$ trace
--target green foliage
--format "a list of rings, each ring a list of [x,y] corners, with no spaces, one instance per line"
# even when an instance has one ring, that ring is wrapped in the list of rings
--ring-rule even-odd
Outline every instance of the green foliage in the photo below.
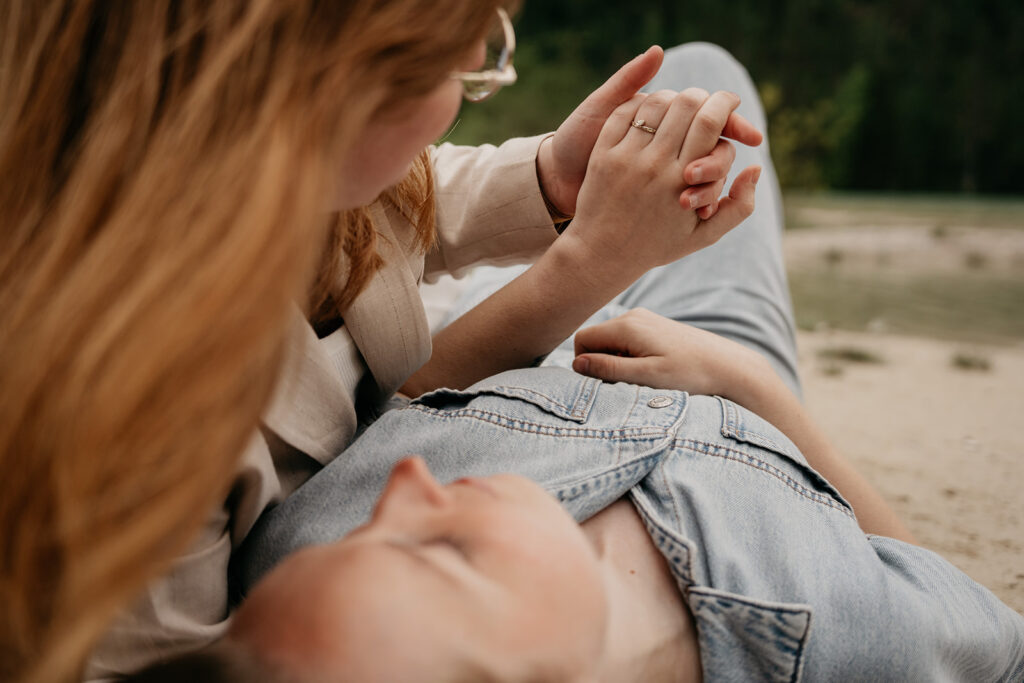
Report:
[[[497,142],[511,135],[536,133],[555,128],[581,99],[623,63],[653,43],[669,46],[695,39],[719,43],[747,65],[765,100],[772,146],[782,183],[788,187],[886,190],[1020,192],[1024,168],[1024,136],[1015,136],[1017,109],[1024,100],[1024,6],[1019,0],[954,0],[944,3],[908,0],[735,0],[727,5],[706,0],[650,0],[639,4],[606,0],[561,0],[556,3],[527,1],[518,20],[520,82],[489,103],[464,109],[463,120],[451,139],[464,143]]]
[[[848,184],[852,159],[855,153],[871,78],[869,70],[863,64],[857,64],[838,83],[836,90],[807,106],[789,106],[783,101],[781,88],[771,81],[761,86],[761,97],[770,123],[769,130],[774,161],[779,175],[791,186],[813,189],[843,187]]]

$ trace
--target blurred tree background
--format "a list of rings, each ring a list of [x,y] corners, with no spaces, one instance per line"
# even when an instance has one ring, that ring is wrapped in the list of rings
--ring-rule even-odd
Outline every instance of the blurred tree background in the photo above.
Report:
[[[654,43],[669,47],[686,41],[703,40],[722,44],[747,66],[762,95],[768,115],[772,150],[781,181],[787,188],[936,192],[1020,193],[1024,183],[1024,137],[1017,132],[1018,107],[1024,104],[1024,3],[1019,0],[784,0],[646,0],[640,3],[605,0],[527,0],[517,19],[519,83],[491,101],[463,108],[460,123],[448,139],[462,144],[476,144],[551,130],[589,93],[622,64]]]

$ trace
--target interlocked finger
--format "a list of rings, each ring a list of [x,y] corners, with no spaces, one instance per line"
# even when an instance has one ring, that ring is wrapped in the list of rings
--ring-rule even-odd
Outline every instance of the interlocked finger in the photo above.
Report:
[[[689,88],[675,95],[662,121],[662,128],[658,136],[657,143],[667,155],[673,158],[678,156],[683,145],[689,129],[695,116],[710,95],[707,91],[699,88]]]
[[[680,204],[683,208],[696,209],[713,206],[722,194],[725,183],[724,177],[719,180],[687,188],[682,194],[680,198]]]
[[[740,100],[735,94],[723,91],[717,91],[708,98],[695,115],[687,133],[682,148],[680,156],[681,161],[686,164],[711,153],[717,144],[728,119],[731,113],[738,107]]]
[[[697,160],[686,166],[684,179],[688,185],[698,185],[719,179],[723,179],[728,175],[736,156],[736,152],[732,143],[724,139],[719,139],[710,155]]]

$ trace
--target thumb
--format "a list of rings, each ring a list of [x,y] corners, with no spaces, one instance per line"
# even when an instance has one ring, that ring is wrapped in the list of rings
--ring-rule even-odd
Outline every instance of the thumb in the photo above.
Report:
[[[652,372],[651,359],[644,357],[639,358],[598,353],[586,353],[578,356],[574,359],[572,366],[577,373],[603,380],[609,382],[625,382],[639,384],[650,384],[649,378]]]
[[[658,46],[653,46],[623,66],[585,100],[580,107],[581,112],[587,116],[604,120],[621,104],[629,100],[645,85],[653,78],[660,68],[664,57],[664,51]]]

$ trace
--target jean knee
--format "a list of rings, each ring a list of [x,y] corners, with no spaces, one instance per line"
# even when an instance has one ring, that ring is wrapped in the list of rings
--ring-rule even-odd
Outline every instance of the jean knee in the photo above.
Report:
[[[651,91],[661,88],[680,90],[693,86],[701,87],[711,92],[718,90],[729,90],[739,95],[742,101],[740,112],[763,131],[765,127],[765,116],[757,89],[746,68],[725,48],[714,43],[697,41],[683,44],[666,50],[663,67],[644,91]]]

